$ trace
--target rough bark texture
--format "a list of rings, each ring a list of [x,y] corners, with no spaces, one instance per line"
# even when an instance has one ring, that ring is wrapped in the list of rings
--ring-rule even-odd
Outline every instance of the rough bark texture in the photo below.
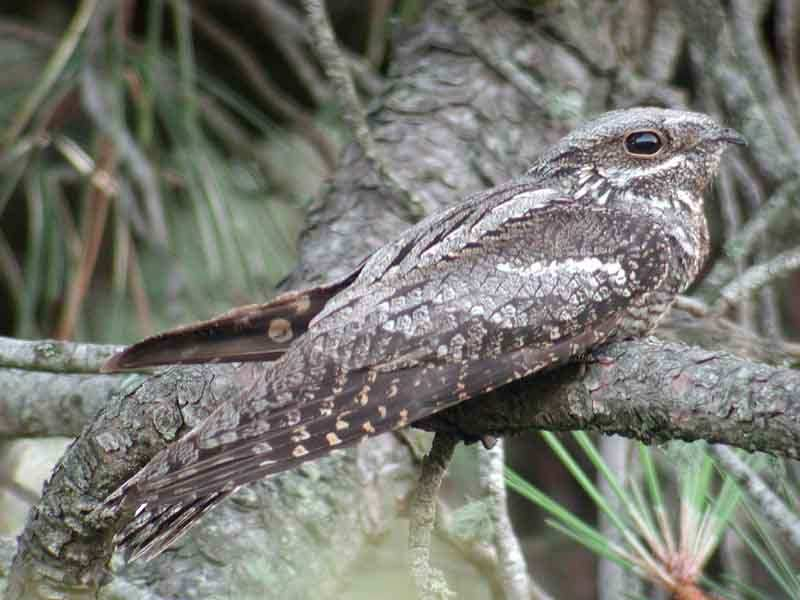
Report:
[[[531,98],[476,55],[440,3],[433,3],[418,26],[396,35],[389,86],[369,113],[374,139],[397,177],[422,200],[429,213],[456,201],[465,195],[522,172],[541,148],[556,140],[582,116],[614,107],[651,103],[681,105],[685,94],[671,85],[686,35],[699,36],[680,22],[670,3],[640,1],[626,4],[625,10],[610,9],[604,2],[558,3],[558,12],[528,21],[484,2],[477,11],[486,49],[516,66],[542,93]],[[151,563],[118,571],[100,598],[263,597],[271,591],[280,598],[336,597],[336,587],[371,534],[382,511],[394,512],[393,498],[408,488],[409,456],[393,438],[385,436],[363,447],[244,489],[200,525],[175,549]],[[690,349],[677,343],[620,342],[606,351],[607,360],[574,367],[503,389],[439,419],[440,427],[458,419],[461,430],[480,432],[518,432],[533,428],[590,428],[649,440],[706,439],[797,457],[800,446],[797,372],[757,364],[722,353]],[[115,388],[117,392],[76,440],[57,467],[38,506],[31,513],[11,571],[7,598],[93,597],[106,578],[113,533],[120,523],[96,510],[103,499],[165,445],[185,432],[266,366],[239,368],[213,366],[172,369],[153,377],[102,377],[71,375],[76,386],[88,378],[94,386],[81,405],[87,407]],[[348,148],[328,192],[319,202],[303,241],[301,266],[290,282],[292,287],[336,277],[405,227],[399,198],[382,187],[358,147]],[[710,92],[698,109],[712,110],[719,101],[727,110],[728,124],[753,134],[759,125],[744,118],[756,101],[740,89],[747,76],[747,63],[736,65],[714,47],[716,94]],[[71,433],[75,427],[32,419],[2,427],[3,434]],[[712,39],[713,25],[728,26],[718,2],[692,2],[691,11],[710,10],[701,42]],[[27,389],[53,389],[55,374],[11,373]],[[762,167],[778,181],[786,171],[768,157]],[[692,46],[693,59],[708,60],[713,44]],[[75,392],[48,393],[55,402],[68,402]]]

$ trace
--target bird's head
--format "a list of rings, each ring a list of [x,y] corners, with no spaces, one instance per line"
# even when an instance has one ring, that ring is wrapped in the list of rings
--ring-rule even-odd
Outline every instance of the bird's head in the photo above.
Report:
[[[701,213],[703,191],[716,174],[722,153],[732,144],[745,144],[744,138],[734,130],[723,127],[707,115],[700,113],[651,107],[644,107],[608,112],[576,129],[543,155],[528,175],[540,177],[576,198],[600,204],[614,204],[631,205],[643,202],[651,210],[688,210],[693,213]]]

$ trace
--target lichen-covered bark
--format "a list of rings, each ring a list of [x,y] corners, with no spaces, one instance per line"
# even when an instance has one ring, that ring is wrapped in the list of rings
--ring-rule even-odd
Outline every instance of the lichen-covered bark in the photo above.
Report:
[[[687,30],[668,3],[627,3],[625,11],[609,10],[604,2],[559,3],[557,12],[528,22],[485,2],[480,10],[485,46],[537,82],[542,95],[531,98],[476,56],[440,2],[433,3],[417,27],[396,34],[389,87],[371,109],[370,122],[375,141],[397,179],[415,192],[429,212],[459,200],[469,193],[522,172],[541,148],[556,140],[584,115],[614,107],[654,102],[680,105],[685,96],[670,84]],[[336,586],[370,533],[361,516],[391,509],[396,489],[405,490],[410,459],[390,436],[361,448],[247,488],[215,511],[175,549],[152,563],[119,571],[99,595],[107,598],[266,597],[336,597]],[[798,374],[672,343],[625,342],[608,349],[604,360],[519,383],[457,409],[438,421],[443,427],[457,418],[462,431],[519,432],[533,427],[590,428],[652,440],[705,438],[796,457],[798,449]],[[170,369],[155,377],[117,376],[96,380],[81,402],[86,416],[95,402],[105,404],[61,460],[20,538],[7,598],[93,597],[106,578],[113,532],[120,524],[96,510],[103,499],[158,451],[268,367],[256,365],[240,369],[216,366]],[[348,148],[330,188],[316,208],[303,241],[301,266],[290,281],[292,287],[338,276],[405,227],[400,196],[382,185],[357,147]],[[68,391],[49,393],[56,379],[84,375],[10,374],[28,380],[32,394],[45,389],[56,407],[69,406]],[[74,426],[34,417],[2,428],[2,434],[70,432]],[[728,64],[716,81],[718,95],[741,99],[742,76]],[[104,401],[112,387],[119,393]]]
[[[554,430],[590,429],[609,434],[618,434],[652,443],[677,439],[719,442],[797,459],[800,455],[800,373],[796,370],[769,366],[740,358],[725,352],[704,350],[679,343],[668,343],[652,339],[613,344],[597,351],[587,363],[570,366],[544,375],[513,383],[475,402],[458,405],[441,414],[438,423],[429,423],[442,429],[454,421],[464,433],[475,435],[494,432],[519,433],[535,428]]]

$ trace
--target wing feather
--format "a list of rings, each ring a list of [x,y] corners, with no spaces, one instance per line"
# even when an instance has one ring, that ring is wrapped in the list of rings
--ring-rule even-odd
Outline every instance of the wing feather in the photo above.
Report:
[[[180,327],[164,332],[135,344],[114,356],[103,367],[102,372],[112,372],[168,364],[189,364],[219,362],[272,361],[280,357],[295,340],[306,332],[310,323],[332,297],[349,285],[358,275],[360,267],[344,278],[326,285],[281,295],[268,303],[239,307],[205,321]]]

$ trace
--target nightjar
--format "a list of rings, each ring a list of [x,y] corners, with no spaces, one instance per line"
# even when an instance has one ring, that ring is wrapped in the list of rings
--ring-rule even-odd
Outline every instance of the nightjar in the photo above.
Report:
[[[346,277],[322,286],[284,295],[267,304],[239,308],[215,319],[168,332],[134,345],[108,362],[107,370],[131,369],[158,364],[224,361],[274,361],[263,380],[221,405],[207,420],[164,450],[107,499],[106,504],[136,511],[133,520],[116,538],[131,556],[153,558],[237,487],[387,431],[401,427],[514,380],[557,365],[615,337],[641,336],[652,330],[680,292],[695,279],[709,251],[709,237],[703,209],[703,191],[716,174],[722,153],[731,144],[744,144],[743,137],[702,114],[656,108],[637,108],[607,113],[583,125],[545,152],[522,177],[477,194],[414,225],[398,238],[373,253]]]

